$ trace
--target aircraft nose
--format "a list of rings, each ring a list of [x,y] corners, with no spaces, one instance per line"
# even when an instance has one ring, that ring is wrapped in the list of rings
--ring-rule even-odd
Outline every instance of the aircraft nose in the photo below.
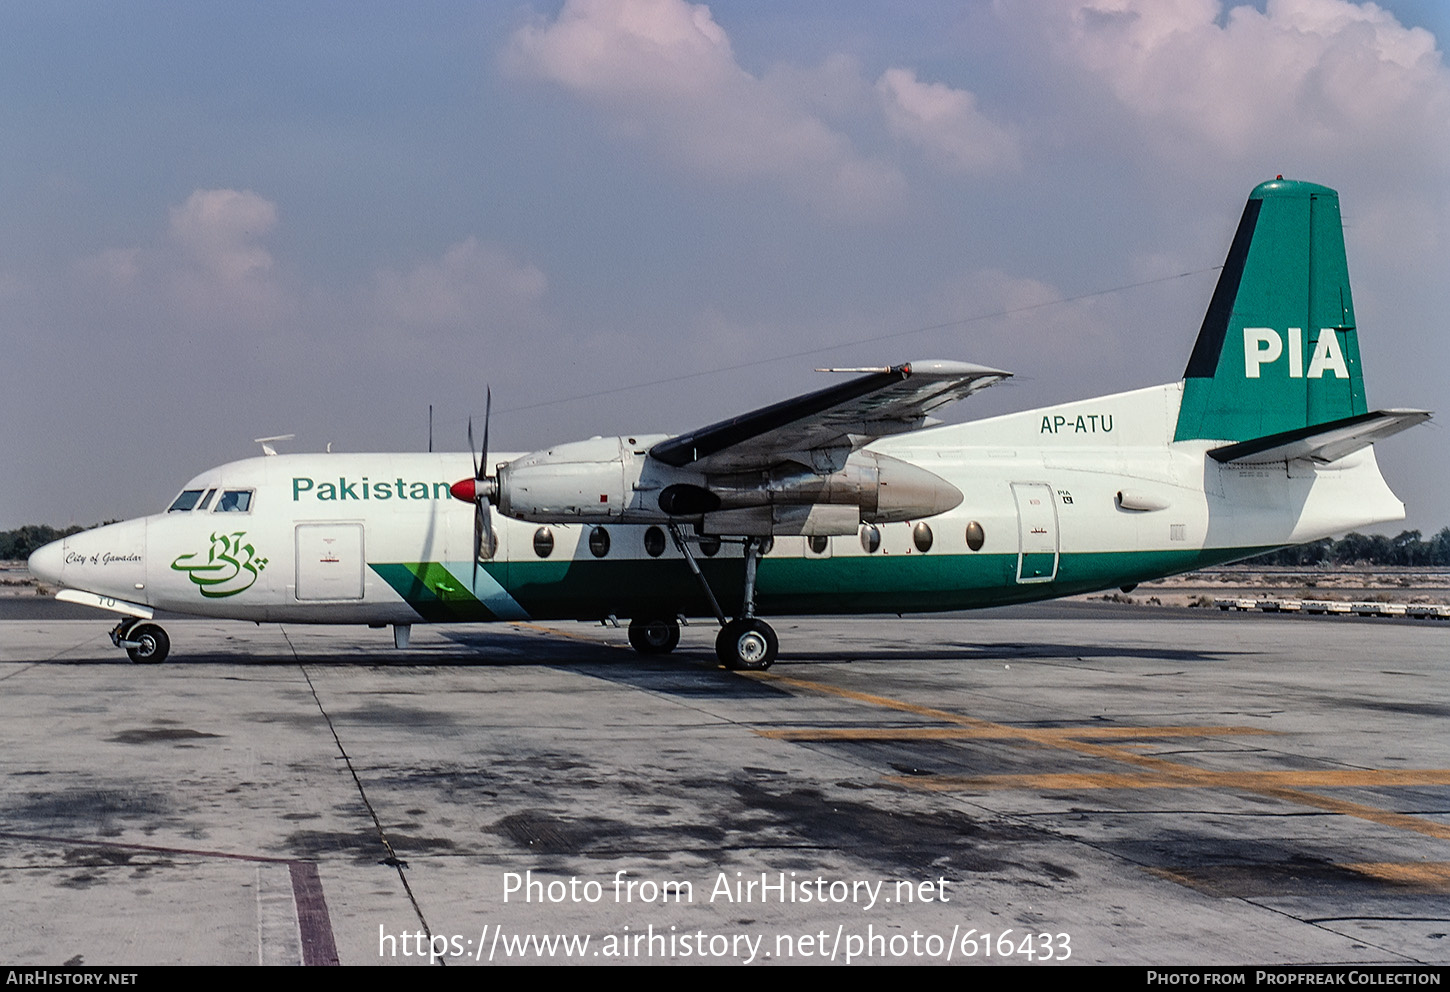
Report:
[[[31,554],[28,560],[28,569],[37,579],[54,584],[60,584],[64,560],[64,540],[57,540],[42,546]]]

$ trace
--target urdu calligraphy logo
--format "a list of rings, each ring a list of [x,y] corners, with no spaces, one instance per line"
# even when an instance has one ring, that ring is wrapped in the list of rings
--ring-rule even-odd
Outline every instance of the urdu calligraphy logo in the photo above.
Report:
[[[257,556],[252,544],[243,542],[246,532],[235,532],[230,534],[212,534],[205,561],[199,561],[199,553],[178,556],[170,567],[174,570],[186,572],[191,581],[197,585],[202,596],[209,598],[224,598],[241,593],[252,586],[269,560]]]

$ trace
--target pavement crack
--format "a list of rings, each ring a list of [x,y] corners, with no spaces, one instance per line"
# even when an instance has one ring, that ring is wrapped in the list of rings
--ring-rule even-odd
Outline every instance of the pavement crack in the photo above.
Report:
[[[279,625],[279,629],[287,643],[309,688],[319,712],[326,722],[341,759],[345,762],[357,789],[361,800],[373,822],[380,842],[388,855],[380,863],[395,870],[413,908],[415,914],[431,946],[432,940],[431,929],[406,876],[407,862],[398,856],[391,843],[351,759],[341,741],[331,717],[321,700],[309,672],[301,661],[285,627]],[[440,966],[447,963],[441,958],[436,958]]]

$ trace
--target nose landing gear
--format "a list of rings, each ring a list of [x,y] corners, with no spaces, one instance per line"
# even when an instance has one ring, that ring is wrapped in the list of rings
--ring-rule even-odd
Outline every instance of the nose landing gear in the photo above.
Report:
[[[110,631],[110,638],[114,644],[125,649],[131,661],[137,664],[159,664],[165,660],[170,650],[169,638],[163,629],[158,625],[140,620],[127,618]]]

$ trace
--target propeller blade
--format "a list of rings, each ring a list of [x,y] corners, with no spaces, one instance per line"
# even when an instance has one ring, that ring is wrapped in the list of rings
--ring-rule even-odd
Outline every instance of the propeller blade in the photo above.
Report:
[[[492,526],[490,503],[486,501],[480,501],[479,506],[481,510],[482,524],[482,539],[480,543],[479,551],[484,559],[491,560],[495,556],[497,548],[497,538]]]
[[[475,476],[481,479],[485,477],[481,474],[488,470],[489,429],[491,420],[491,387],[487,387],[486,394],[485,422],[482,447],[482,458],[481,467],[476,467]]]
[[[497,542],[492,527],[490,504],[497,491],[497,482],[487,477],[488,460],[489,431],[491,420],[491,387],[487,387],[482,448],[475,449],[471,416],[468,425],[468,441],[474,468],[472,496],[475,507],[473,543],[473,584],[476,590],[477,576],[480,560],[491,560],[496,552]]]
[[[475,479],[480,478],[480,466],[478,458],[474,453],[475,449],[473,437],[472,419],[470,415],[468,422],[467,434],[469,447],[471,456],[473,458],[474,474]]]
[[[483,518],[483,503],[475,500],[472,580],[471,584],[472,590],[477,591],[477,574],[480,558],[480,546],[485,522]]]

